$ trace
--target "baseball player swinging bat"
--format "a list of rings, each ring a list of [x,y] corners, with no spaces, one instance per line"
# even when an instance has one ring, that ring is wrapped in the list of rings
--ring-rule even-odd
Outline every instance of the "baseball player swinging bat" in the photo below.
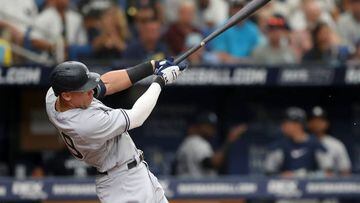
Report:
[[[125,69],[110,71],[102,75],[89,71],[85,64],[74,61],[67,61],[56,66],[52,72],[50,78],[51,86],[46,95],[46,110],[50,121],[57,129],[65,144],[74,157],[96,168],[98,172],[96,179],[96,191],[101,203],[131,203],[168,203],[162,187],[157,179],[150,171],[147,166],[142,151],[137,148],[128,131],[141,126],[149,116],[155,106],[161,92],[166,85],[174,82],[187,66],[180,62],[230,27],[243,20],[271,0],[255,0],[246,6],[229,20],[229,22],[204,39],[199,45],[192,48],[174,61],[166,60],[157,61],[153,60]],[[99,99],[127,89],[137,82],[153,74],[154,80],[146,91],[134,104],[130,109],[113,109],[103,104]]]
[[[193,53],[197,51],[199,49],[204,46],[210,41],[215,38],[222,33],[233,26],[247,18],[259,9],[272,0],[253,0],[229,19],[225,24],[217,29],[201,41],[200,44],[194,46],[181,55],[177,58],[175,59],[174,64],[178,64],[184,60]]]

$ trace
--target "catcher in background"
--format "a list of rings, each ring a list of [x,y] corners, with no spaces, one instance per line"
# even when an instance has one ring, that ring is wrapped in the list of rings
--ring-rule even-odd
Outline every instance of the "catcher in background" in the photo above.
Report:
[[[101,202],[106,203],[122,202],[145,203],[164,203],[168,202],[165,196],[164,191],[157,179],[148,169],[144,159],[142,151],[137,149],[128,132],[130,130],[141,126],[153,110],[162,89],[167,84],[174,82],[186,65],[176,66],[169,60],[153,61],[145,63],[123,70],[110,71],[101,76],[88,70],[85,64],[78,62],[65,62],[58,65],[53,71],[50,78],[51,86],[46,95],[46,108],[49,119],[59,131],[62,138],[73,156],[96,168],[99,174],[96,178],[96,191]],[[131,109],[113,109],[103,104],[97,99],[110,95],[128,88],[138,81],[153,74],[155,75],[153,82],[147,90],[135,103]]]

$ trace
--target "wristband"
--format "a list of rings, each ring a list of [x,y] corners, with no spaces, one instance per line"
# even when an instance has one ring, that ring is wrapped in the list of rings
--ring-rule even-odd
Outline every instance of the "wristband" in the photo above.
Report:
[[[154,82],[159,84],[162,90],[165,85],[165,82],[163,78],[162,77],[157,75],[157,77],[156,75],[153,81]]]
[[[148,62],[142,63],[132,67],[126,69],[127,72],[131,82],[134,84],[140,80],[149,76],[153,74],[153,67],[150,61]]]

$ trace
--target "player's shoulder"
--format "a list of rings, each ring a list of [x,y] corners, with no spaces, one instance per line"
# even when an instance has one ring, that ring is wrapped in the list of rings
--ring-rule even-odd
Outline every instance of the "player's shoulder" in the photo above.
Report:
[[[114,115],[122,114],[122,112],[118,109],[113,109],[109,107],[106,106],[99,101],[95,99],[94,100],[88,108],[84,109],[79,109],[77,113],[77,120],[84,121],[88,124],[86,125],[81,125],[87,129],[92,129],[93,127],[102,126],[102,124],[105,124],[114,117],[118,117]]]
[[[94,99],[94,100],[87,109],[80,109],[79,114],[79,116],[83,119],[102,119],[103,115],[108,115],[108,111],[112,110],[114,110],[104,105],[99,101]]]
[[[51,103],[54,103],[56,101],[57,97],[56,97],[54,92],[52,88],[53,87],[50,87],[47,92],[46,97],[45,95],[45,100],[47,105]]]

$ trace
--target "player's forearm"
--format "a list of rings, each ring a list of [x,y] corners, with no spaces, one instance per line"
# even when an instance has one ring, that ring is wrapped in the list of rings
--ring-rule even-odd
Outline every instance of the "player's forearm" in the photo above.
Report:
[[[129,116],[130,124],[130,129],[136,128],[141,126],[148,117],[152,111],[155,106],[161,91],[161,85],[155,82],[150,85],[150,86],[146,92],[138,99],[130,110],[126,110],[127,115]]]
[[[101,79],[105,85],[106,89],[106,91],[105,95],[110,95],[119,92],[128,88],[134,84],[138,81],[144,78],[153,74],[154,66],[155,61],[150,61],[152,62],[148,62],[144,63],[122,70],[111,71],[101,76]]]
[[[106,89],[106,91],[105,95],[109,95],[119,92],[128,88],[133,85],[132,84],[131,81],[128,75],[126,70],[117,70],[115,71],[111,71],[106,73],[101,76],[101,79],[105,85]]]

